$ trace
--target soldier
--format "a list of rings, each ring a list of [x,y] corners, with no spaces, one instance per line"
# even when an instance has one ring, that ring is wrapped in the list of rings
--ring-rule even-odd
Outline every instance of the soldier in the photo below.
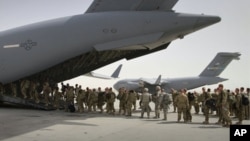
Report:
[[[161,90],[160,99],[160,104],[163,110],[164,117],[163,120],[167,120],[167,115],[169,107],[169,105],[173,102],[172,97],[172,95],[168,94],[165,92],[164,93],[164,89]]]
[[[126,106],[127,108],[126,103],[128,94],[127,93],[125,89],[126,88],[120,88],[119,91],[119,95],[118,93],[117,100],[118,98],[120,102],[119,105],[119,114],[121,114],[122,110],[124,111],[123,115],[127,114],[126,113]]]
[[[86,95],[84,90],[80,89],[78,92],[77,99],[78,108],[78,112],[83,113],[84,111],[84,100]]]
[[[156,91],[154,95],[152,96],[152,100],[155,104],[155,117],[153,118],[160,118],[160,101],[159,97],[161,93],[161,87],[160,86],[156,86]]]
[[[201,102],[201,109],[204,115],[204,113],[205,101],[204,103],[205,99],[205,96],[207,92],[206,91],[205,87],[202,87],[202,92],[199,97],[199,102]]]
[[[188,96],[190,110],[190,112],[193,106],[195,110],[196,115],[198,112],[198,110],[196,109],[199,109],[199,105],[198,108],[197,107],[198,104],[197,97],[194,93],[188,92],[187,96]]]
[[[227,90],[228,95],[229,109],[230,116],[233,116],[235,110],[234,106],[236,101],[234,92],[230,92],[230,90]]]
[[[21,83],[21,92],[25,100],[27,98],[27,94],[28,90],[30,84],[28,83],[30,83],[29,80],[22,80]]]
[[[112,88],[109,88],[107,95],[106,93],[107,107],[107,113],[111,114],[115,114],[114,101],[115,103],[116,96],[114,92],[113,93]]]
[[[49,94],[51,93],[51,89],[48,82],[45,82],[43,85],[43,91],[45,102],[45,106],[48,106],[49,102]]]
[[[100,86],[98,89],[98,108],[100,109],[100,113],[103,113],[103,106],[105,103],[105,93],[107,91],[108,94],[108,89],[105,89],[105,92],[103,92],[102,93]]]
[[[69,85],[69,89],[68,87],[65,92],[66,92],[65,99],[66,99],[65,106],[65,112],[68,112],[69,110],[69,106],[72,105],[74,106],[74,88],[70,86]]]
[[[30,84],[30,96],[33,98],[34,97],[36,103],[39,103],[40,102],[39,97],[37,90],[37,83],[33,81],[31,81]]]
[[[229,114],[229,109],[228,94],[225,90],[224,92],[224,86],[221,84],[220,83],[218,87],[219,97],[219,105],[218,105],[221,110],[222,118],[219,119],[217,123],[221,123],[221,120],[223,119],[225,120],[225,124],[224,122],[223,126],[228,127],[232,124],[232,121],[229,116],[230,112]]]
[[[244,112],[245,112],[243,108],[242,99],[243,94],[241,93],[240,92],[239,88],[237,88],[235,89],[236,99],[236,111],[237,115],[236,115],[239,121],[235,124],[241,125],[244,118]]]
[[[188,100],[188,106],[186,110],[186,122],[192,122],[192,116],[191,111],[191,107],[189,99]],[[187,97],[188,99],[187,91],[188,90],[184,89],[184,93]]]
[[[250,118],[250,103],[249,103],[246,109],[245,116],[246,114],[246,120],[249,120]],[[247,92],[246,95],[248,98],[250,102],[250,88],[247,88],[246,91]]]
[[[60,100],[62,96],[62,94],[63,93],[59,92],[59,88],[57,87],[55,87],[54,92],[55,90],[54,95],[54,107],[58,110],[60,106]]]
[[[134,90],[130,90],[128,94],[126,104],[127,102],[127,116],[132,116],[132,107],[134,102],[136,102],[137,95],[135,91]]]
[[[186,117],[187,109],[189,106],[188,98],[187,97],[184,93],[184,89],[182,89],[181,88],[180,93],[175,99],[176,100],[174,100],[177,106],[178,115],[178,119],[177,122],[180,122],[181,118],[182,113],[183,115],[184,122],[188,122],[186,120],[187,118]]]
[[[175,99],[178,95],[179,95],[177,91],[172,88],[171,91],[172,97],[174,101]],[[173,111],[175,114],[177,107],[175,100],[174,102],[173,100],[173,105],[174,111]]]
[[[214,92],[211,94],[212,98],[212,100],[213,98],[216,104],[218,100],[218,96],[217,89],[214,89]],[[217,106],[215,110],[216,112],[217,117],[219,114],[218,115],[218,110]],[[211,113],[212,115],[213,113],[213,109]]]
[[[141,102],[142,106],[141,104],[142,109],[141,112],[141,117],[139,118],[143,118],[144,117],[144,113],[146,110],[147,114],[147,117],[150,118],[150,114],[149,103],[151,102],[152,98],[150,93],[148,93],[148,88],[144,88],[143,92],[141,96],[141,99],[140,99],[142,103]]]
[[[248,96],[244,91],[244,87],[241,87],[240,90],[240,92],[242,96],[242,106],[244,113],[243,119],[248,119],[248,114],[247,116],[248,112],[249,102],[249,97]]]
[[[94,90],[89,89],[88,94],[88,101],[87,99],[88,107],[88,112],[92,112],[92,107],[94,106],[95,94],[93,91]]]
[[[93,102],[92,107],[93,105],[93,110],[96,111],[98,99],[98,93],[94,87],[93,91],[93,95],[94,93],[93,98]]]
[[[209,102],[209,101],[212,97],[211,94],[211,90],[209,89],[206,90],[208,91],[204,93],[204,101],[203,99],[204,103],[204,109],[205,121],[203,121],[203,124],[209,124],[209,111],[211,108],[210,109],[211,106]]]

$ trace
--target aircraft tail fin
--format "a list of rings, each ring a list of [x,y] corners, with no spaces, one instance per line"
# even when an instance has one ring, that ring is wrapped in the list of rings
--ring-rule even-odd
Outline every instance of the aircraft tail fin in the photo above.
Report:
[[[218,76],[220,75],[229,64],[232,60],[237,60],[241,59],[238,57],[242,54],[238,53],[231,53],[225,52],[222,52],[218,53],[215,57],[210,63],[203,71],[199,76],[213,77]]]
[[[161,76],[160,74],[155,83],[155,85],[160,85],[161,83]]]
[[[122,67],[122,65],[121,63],[113,73],[111,76],[113,78],[118,78]]]

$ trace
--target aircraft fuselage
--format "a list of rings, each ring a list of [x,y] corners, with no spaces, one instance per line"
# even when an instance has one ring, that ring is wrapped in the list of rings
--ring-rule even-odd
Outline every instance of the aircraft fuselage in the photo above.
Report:
[[[95,50],[99,51],[108,50],[154,49],[161,45],[168,43],[178,38],[181,38],[186,35],[202,28],[220,21],[220,17],[199,15],[183,14],[172,12],[127,12],[109,12],[91,13],[61,18],[33,24],[20,27],[0,32],[0,82],[4,84],[38,73],[81,54]]]

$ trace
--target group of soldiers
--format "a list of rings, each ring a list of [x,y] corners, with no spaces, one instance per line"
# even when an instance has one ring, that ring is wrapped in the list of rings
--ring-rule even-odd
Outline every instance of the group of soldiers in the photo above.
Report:
[[[178,111],[177,122],[180,122],[182,114],[183,116],[184,122],[192,122],[192,117],[191,110],[193,106],[196,114],[202,111],[205,117],[204,124],[209,124],[209,115],[215,112],[219,118],[217,123],[227,127],[232,124],[231,116],[234,116],[238,118],[238,122],[235,124],[242,124],[242,121],[250,118],[249,113],[250,108],[249,107],[250,88],[244,89],[243,87],[237,88],[232,92],[225,90],[223,85],[219,84],[217,88],[211,93],[211,89],[202,88],[202,93],[200,94],[194,91],[193,93],[189,92],[185,89],[182,89],[178,91],[172,89],[170,94],[166,93],[160,86],[156,86],[155,92],[150,94],[148,88],[144,88],[140,95],[133,90],[127,90],[124,88],[120,88],[117,96],[112,89],[107,87],[103,92],[100,87],[97,89],[89,89],[91,88],[82,89],[80,85],[70,86],[69,84],[65,85],[61,82],[61,89],[56,85],[51,85],[47,80],[41,85],[24,79],[20,84],[20,91],[24,99],[28,98],[33,100],[37,103],[43,101],[47,107],[50,103],[58,110],[63,103],[66,112],[71,110],[70,107],[77,105],[77,112],[83,113],[84,112],[90,112],[100,110],[100,113],[103,113],[105,108],[107,114],[115,114],[115,109],[114,104],[117,99],[119,102],[119,110],[118,114],[123,114],[131,117],[134,110],[135,112],[137,100],[139,100],[141,111],[141,118],[145,117],[143,112],[147,112],[147,117],[150,118],[150,113],[152,110],[150,106],[150,102],[154,102],[154,110],[155,114],[154,118],[160,118],[160,111],[163,110],[163,120],[167,120],[167,114],[171,104],[173,106],[174,112]],[[13,96],[17,96],[17,88],[16,84],[10,84],[10,89]],[[0,86],[0,94],[2,94],[4,90],[2,86]],[[104,107],[105,103],[107,107]]]
[[[183,114],[184,123],[185,122],[192,122],[191,108],[194,107],[196,115],[197,114],[198,114],[200,110],[200,106],[205,117],[205,121],[202,123],[207,124],[209,124],[209,114],[213,114],[214,110],[219,118],[217,124],[221,124],[226,127],[229,127],[232,123],[231,116],[234,116],[238,118],[238,122],[235,124],[242,124],[242,121],[246,119],[246,120],[250,120],[249,112],[250,114],[250,107],[249,103],[250,95],[250,90],[248,87],[246,90],[242,87],[240,88],[236,88],[234,92],[230,92],[229,90],[225,90],[223,85],[219,83],[218,88],[214,89],[214,93],[209,89],[206,90],[204,86],[202,89],[202,93],[201,94],[195,93],[197,92],[191,93],[186,93],[188,92],[184,89],[183,89],[178,92],[174,90],[172,90],[172,94],[174,101],[173,105],[174,107],[174,112],[178,111],[178,123],[181,119],[181,114]]]

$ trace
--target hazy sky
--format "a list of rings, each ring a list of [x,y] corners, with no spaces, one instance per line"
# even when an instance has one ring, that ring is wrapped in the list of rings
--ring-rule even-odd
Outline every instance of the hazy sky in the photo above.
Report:
[[[181,40],[174,40],[167,49],[161,51],[128,61],[124,60],[119,61],[97,70],[95,72],[110,75],[119,64],[124,64],[119,79],[131,78],[138,78],[142,77],[147,78],[155,78],[161,74],[163,78],[170,78],[192,76],[198,76],[218,52],[239,52],[242,54],[239,61],[233,61],[220,76],[229,80],[223,83],[226,88],[233,89],[236,87],[250,87],[250,45],[249,41],[250,37],[250,0],[239,0],[241,1],[231,0],[179,0],[179,1],[174,8],[175,11],[180,12],[199,14],[203,13],[206,15],[217,15],[223,18],[221,22],[186,36]],[[0,0],[0,31],[1,31],[27,24],[55,18],[84,13],[93,0]],[[78,83],[84,87],[100,87],[112,86],[118,79],[112,80],[102,80],[82,76],[65,82],[73,85]],[[207,87],[213,88],[218,85],[211,85]]]

